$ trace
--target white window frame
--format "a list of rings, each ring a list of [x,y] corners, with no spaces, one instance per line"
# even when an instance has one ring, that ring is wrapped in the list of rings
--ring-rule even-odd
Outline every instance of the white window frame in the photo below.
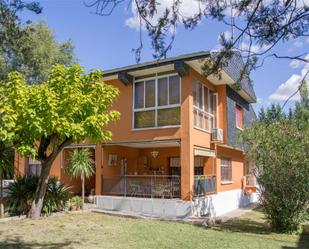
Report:
[[[132,117],[132,130],[142,130],[153,129],[170,128],[179,127],[182,125],[176,125],[158,126],[157,121],[157,111],[161,109],[165,109],[181,107],[181,103],[182,97],[181,99],[182,90],[181,92],[182,84],[181,77],[176,73],[161,75],[158,76],[158,73],[156,73],[155,76],[142,78],[136,80],[134,76],[133,85],[133,90]],[[158,106],[158,80],[162,78],[167,78],[168,80],[168,88],[167,86],[168,95],[167,93],[168,103],[169,103],[169,77],[173,77],[171,76],[178,76],[179,78],[179,104],[169,104],[163,106]],[[141,112],[143,111],[155,111],[155,126],[151,127],[139,128],[135,128],[135,112]],[[146,90],[145,83],[145,82],[149,80],[155,80],[155,106],[153,107],[145,107]],[[135,108],[135,84],[139,82],[143,82],[144,86],[144,107],[142,108]]]
[[[196,87],[197,84],[200,84],[202,87],[202,109],[199,107],[195,105],[194,98],[193,100],[194,112],[197,112],[196,116],[202,114],[202,116],[207,116],[210,120],[212,117],[213,127],[216,128],[218,127],[218,96],[217,92],[212,94],[216,96],[216,103],[214,103],[214,106],[216,110],[216,121],[214,114],[210,113],[210,104],[211,98],[210,89],[204,84],[198,80],[194,79],[193,82],[193,87]],[[194,128],[210,133],[211,133],[211,122],[209,122],[209,129],[206,129],[194,124]],[[205,88],[207,89],[208,95],[208,110],[206,110],[205,103]],[[196,89],[192,90],[195,91]]]

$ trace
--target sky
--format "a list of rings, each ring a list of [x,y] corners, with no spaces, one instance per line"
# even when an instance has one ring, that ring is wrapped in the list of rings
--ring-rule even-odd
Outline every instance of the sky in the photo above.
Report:
[[[130,65],[136,63],[134,54],[131,50],[139,46],[139,22],[137,21],[133,6],[127,4],[131,1],[126,1],[117,7],[110,16],[99,16],[94,13],[94,8],[89,8],[85,7],[84,2],[92,3],[96,0],[40,0],[43,10],[42,14],[36,15],[29,12],[22,12],[20,15],[23,21],[30,20],[33,22],[44,20],[53,31],[57,41],[61,42],[71,40],[75,47],[75,54],[79,63],[88,70],[95,68],[106,70],[118,67]],[[266,107],[275,102],[282,104],[297,88],[300,80],[309,68],[309,66],[295,61],[280,59],[270,58],[265,61],[264,66],[252,72],[251,77],[257,97],[257,103],[253,106],[257,112],[262,106]],[[211,50],[217,48],[219,43],[218,38],[221,32],[230,33],[229,27],[214,21],[204,19],[194,30],[187,30],[180,25],[177,27],[176,36],[173,46],[167,56],[176,56],[188,53]],[[279,44],[275,50],[278,54],[282,54],[286,55],[287,53],[300,54],[308,51],[309,45],[309,38],[303,38]],[[143,32],[143,48],[141,56],[141,62],[153,60],[151,43],[145,32]],[[193,0],[183,0],[182,12],[187,16],[197,11]],[[172,0],[157,0],[161,3],[162,8],[169,5]],[[297,94],[287,106],[293,106],[293,102],[299,98]],[[245,48],[246,43],[242,44]]]

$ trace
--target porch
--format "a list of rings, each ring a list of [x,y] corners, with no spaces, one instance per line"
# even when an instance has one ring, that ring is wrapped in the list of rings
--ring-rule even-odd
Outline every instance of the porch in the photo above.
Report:
[[[192,197],[198,197],[216,193],[216,173],[215,158],[209,155],[201,148],[196,149],[191,153],[194,153],[194,167],[191,166],[190,174],[187,173],[188,166],[181,164],[182,160],[181,155],[180,140],[165,140],[153,141],[111,143],[103,145],[102,164],[100,184],[100,194],[106,196],[171,199],[183,199],[184,192]],[[188,188],[181,183],[192,181],[192,185]]]

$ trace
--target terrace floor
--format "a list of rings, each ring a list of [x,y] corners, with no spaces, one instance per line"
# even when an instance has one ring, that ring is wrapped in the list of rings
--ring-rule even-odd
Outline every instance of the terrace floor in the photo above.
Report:
[[[0,249],[15,248],[44,248],[48,249],[53,248],[110,248],[108,249],[145,248],[149,249],[156,248],[192,248],[196,249],[201,248],[223,248],[236,249],[248,248],[253,249],[258,248],[269,249],[267,248],[276,249],[309,248],[309,236],[297,234],[291,235],[272,233],[265,221],[262,213],[258,210],[254,210],[246,213],[241,217],[219,225],[209,228],[186,223],[155,220],[125,218],[93,213],[73,214],[69,214],[44,218],[33,220],[28,219],[5,222],[0,222]]]

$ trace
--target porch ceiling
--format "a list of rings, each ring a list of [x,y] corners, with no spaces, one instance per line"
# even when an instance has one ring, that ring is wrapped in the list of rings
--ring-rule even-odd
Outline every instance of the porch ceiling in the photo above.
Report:
[[[171,139],[167,140],[155,140],[135,141],[129,141],[115,142],[111,142],[102,144],[102,146],[119,146],[135,148],[162,148],[179,147],[180,145],[180,139]]]

